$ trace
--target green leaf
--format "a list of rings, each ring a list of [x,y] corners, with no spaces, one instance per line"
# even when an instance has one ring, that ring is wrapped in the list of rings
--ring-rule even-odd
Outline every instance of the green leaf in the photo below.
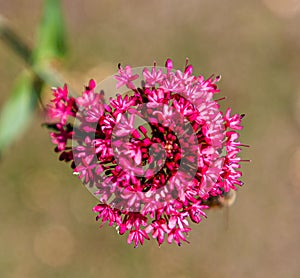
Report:
[[[66,53],[66,39],[65,26],[64,22],[63,13],[61,9],[60,0],[44,0],[44,10],[42,18],[38,31],[36,48],[33,54],[34,62],[38,64],[42,64],[47,63],[52,60],[63,57]]]
[[[15,138],[19,137],[26,128],[32,117],[34,111],[37,105],[38,99],[44,83],[38,79],[28,72],[23,72],[19,77],[16,82],[15,86],[10,96],[4,105],[0,112],[0,153],[15,140]]]

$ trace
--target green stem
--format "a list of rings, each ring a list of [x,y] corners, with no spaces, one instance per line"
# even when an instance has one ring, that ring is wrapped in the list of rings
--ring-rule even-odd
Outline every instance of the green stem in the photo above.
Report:
[[[8,24],[8,23],[0,14],[0,38],[9,48],[13,50],[15,54],[21,58],[25,63],[27,67],[36,77],[38,79],[43,82],[52,86],[61,86],[64,84],[63,79],[56,71],[56,70],[51,67],[50,64],[47,64],[47,67],[43,66],[34,65],[32,57],[33,50]]]
[[[15,33],[8,25],[5,19],[0,15],[0,39],[11,49],[20,57],[24,60],[26,64],[30,67],[32,66],[32,49]]]

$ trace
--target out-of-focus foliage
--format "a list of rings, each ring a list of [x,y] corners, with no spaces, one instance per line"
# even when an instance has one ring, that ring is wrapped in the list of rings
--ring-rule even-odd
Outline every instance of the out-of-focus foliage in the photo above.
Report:
[[[51,62],[56,59],[63,57],[66,52],[66,39],[63,15],[61,9],[60,0],[45,0],[44,6],[44,10],[41,22],[38,27],[37,40],[34,50],[27,48],[19,36],[14,33],[4,20],[0,22],[0,37],[26,62],[29,69],[27,73],[22,73],[16,82],[16,86],[9,96],[0,113],[0,154],[18,137],[23,134],[35,110],[43,88],[46,83],[51,83],[53,86],[60,82],[51,68]]]
[[[67,51],[66,40],[66,36],[64,22],[63,14],[61,9],[60,0],[45,0],[44,6],[44,12],[42,20],[38,29],[37,38],[37,42],[35,50],[33,54],[33,59],[35,62],[35,64],[41,64],[46,63],[55,59],[64,57]]]
[[[31,73],[25,70],[19,77],[16,81],[15,86],[10,95],[1,112],[0,119],[0,150],[3,150],[16,136],[20,136],[26,128],[32,117],[32,113],[36,107],[39,93],[42,87],[42,82],[38,79]]]

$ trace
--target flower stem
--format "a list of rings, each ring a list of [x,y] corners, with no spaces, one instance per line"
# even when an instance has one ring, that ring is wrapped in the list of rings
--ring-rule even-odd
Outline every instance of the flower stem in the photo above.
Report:
[[[24,42],[24,40],[19,36],[16,33],[10,26],[8,26],[7,22],[0,14],[0,39],[11,49],[20,57],[21,57],[24,62],[30,67],[32,66],[32,51],[28,44]]]
[[[49,84],[52,86],[63,86],[64,82],[62,77],[48,62],[46,67],[43,65],[37,65],[34,63],[32,58],[33,54],[33,49],[12,29],[9,25],[8,21],[0,15],[0,38],[9,48],[13,50],[15,54],[21,58],[25,63],[28,70],[29,70],[35,75],[36,79],[43,83]]]

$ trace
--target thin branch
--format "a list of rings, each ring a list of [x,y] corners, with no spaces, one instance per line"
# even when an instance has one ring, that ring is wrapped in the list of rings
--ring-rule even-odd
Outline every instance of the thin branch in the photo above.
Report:
[[[0,14],[0,39],[11,49],[20,57],[24,60],[26,64],[30,67],[32,66],[32,50],[27,43],[25,43],[23,39],[19,36],[17,34],[13,29],[8,26],[7,22]]]
[[[27,67],[36,77],[38,79],[43,82],[52,86],[63,86],[64,82],[64,78],[49,64],[47,64],[47,67],[33,64],[33,49],[12,29],[9,25],[8,21],[4,17],[0,15],[0,38],[9,48],[13,50],[15,54],[21,58],[25,63]]]

